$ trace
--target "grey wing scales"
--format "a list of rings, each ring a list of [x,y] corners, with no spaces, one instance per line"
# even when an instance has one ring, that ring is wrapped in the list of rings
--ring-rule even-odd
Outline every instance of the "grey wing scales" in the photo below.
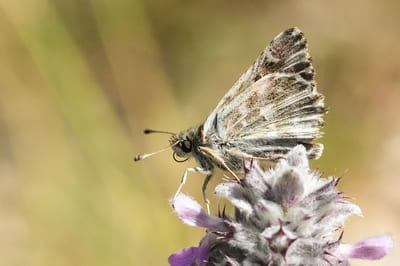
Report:
[[[284,74],[270,74],[260,80],[252,86],[244,93],[234,100],[238,102],[235,108],[227,108],[221,112],[226,118],[217,124],[217,130],[223,137],[223,141],[231,143],[233,146],[254,156],[261,157],[270,157],[270,153],[277,155],[281,155],[285,154],[292,148],[298,144],[304,144],[309,153],[309,157],[314,159],[319,157],[322,151],[322,144],[311,143],[314,139],[321,136],[320,130],[323,125],[323,121],[322,117],[325,112],[323,96],[316,91],[313,85],[295,76]]]
[[[269,158],[274,155],[286,154],[291,148],[298,144],[302,144],[306,146],[310,158],[319,158],[323,148],[321,144],[310,143],[321,135],[320,129],[324,123],[322,117],[325,112],[322,94],[317,92],[314,80],[314,71],[308,51],[307,43],[301,31],[295,28],[286,31],[277,36],[263,52],[257,60],[228,93],[216,108],[218,121],[214,121],[215,130],[224,142],[228,142],[241,151],[253,156]],[[244,75],[248,79],[240,82]]]
[[[304,80],[313,81],[314,71],[309,59],[309,55],[307,49],[307,43],[302,32],[297,28],[291,28],[281,33],[276,37],[271,42],[260,55],[257,59],[249,68],[238,80],[220,101],[205,121],[204,126],[204,130],[205,134],[211,130],[216,118],[221,118],[219,113],[221,109],[228,105],[240,94],[260,79],[270,73],[298,73]]]

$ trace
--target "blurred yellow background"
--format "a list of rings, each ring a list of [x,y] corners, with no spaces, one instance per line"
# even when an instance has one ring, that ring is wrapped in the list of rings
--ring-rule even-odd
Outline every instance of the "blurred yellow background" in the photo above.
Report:
[[[143,136],[143,128],[179,131],[201,123],[223,95],[276,35],[289,27],[297,26],[306,34],[317,73],[316,79],[330,109],[326,119],[323,157],[311,164],[325,175],[344,176],[339,187],[364,211],[364,218],[352,217],[345,226],[344,242],[352,243],[369,236],[390,232],[397,241],[400,229],[400,16],[400,2],[396,0],[314,1],[251,1],[79,0],[50,1],[42,0],[9,1],[0,0],[0,266],[85,265],[166,265],[168,255],[181,248],[196,245],[205,231],[183,225],[173,213],[168,201],[175,191],[186,168],[195,165],[194,161],[178,164],[174,162],[170,151],[137,163],[132,160],[137,153],[151,152],[167,145],[167,135]],[[201,201],[200,187],[204,176],[191,173],[184,191]],[[353,261],[352,265],[398,265],[400,253],[396,247],[383,261],[367,262]],[[221,179],[215,178],[210,186],[208,195]]]

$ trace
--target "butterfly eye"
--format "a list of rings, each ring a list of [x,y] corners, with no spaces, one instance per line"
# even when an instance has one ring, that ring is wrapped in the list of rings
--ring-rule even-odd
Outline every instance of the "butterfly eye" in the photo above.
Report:
[[[192,144],[190,140],[185,140],[181,142],[181,145],[180,145],[183,152],[187,153],[191,152],[192,146]]]

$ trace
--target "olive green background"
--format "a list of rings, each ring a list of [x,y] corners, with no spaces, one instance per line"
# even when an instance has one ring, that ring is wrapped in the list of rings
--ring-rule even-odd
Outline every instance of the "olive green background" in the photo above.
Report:
[[[85,266],[166,265],[168,255],[181,248],[197,244],[204,230],[183,225],[174,214],[168,201],[175,191],[185,168],[196,165],[194,161],[176,164],[169,151],[135,164],[132,159],[137,153],[154,151],[167,145],[167,135],[143,136],[142,129],[149,128],[176,131],[200,124],[228,89],[279,32],[296,25],[306,34],[317,75],[318,88],[326,97],[326,103],[330,110],[326,117],[325,136],[320,141],[326,145],[322,158],[311,164],[325,175],[343,176],[339,188],[363,209],[364,218],[352,217],[345,225],[344,242],[353,243],[368,236],[390,232],[396,240],[400,229],[400,47],[400,2],[395,0],[282,1],[236,0],[217,1],[117,0],[63,0],[54,1],[36,0],[14,1],[0,0],[0,266],[80,265]],[[201,202],[202,175],[191,174],[184,190]],[[400,252],[395,248],[389,256],[378,262],[356,262],[351,265],[394,265],[399,261]],[[217,176],[209,188],[209,196],[222,175],[218,171]],[[212,210],[215,214],[217,199],[213,198]]]

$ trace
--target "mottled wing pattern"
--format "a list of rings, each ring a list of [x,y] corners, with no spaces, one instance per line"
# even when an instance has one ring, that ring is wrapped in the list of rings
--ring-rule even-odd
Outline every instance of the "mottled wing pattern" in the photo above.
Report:
[[[303,64],[296,65],[296,63],[301,63],[304,57],[309,57],[307,49],[307,43],[302,32],[296,27],[287,30],[279,34],[266,48],[249,68],[237,81],[221,100],[210,114],[204,124],[204,132],[207,133],[213,126],[214,121],[219,111],[226,106],[240,94],[261,78],[267,74],[280,72],[285,73],[290,73],[297,72],[304,78],[308,80],[313,80],[314,71],[309,60],[309,67],[304,67],[303,71],[296,71],[295,67],[299,68]]]
[[[264,157],[268,158],[285,154],[292,148],[298,144],[302,144],[307,148],[309,157],[315,159],[319,157],[323,148],[321,144],[311,143],[315,138],[321,137],[320,129],[323,124],[322,116],[325,112],[323,100],[323,96],[316,91],[314,85],[296,76],[285,74],[272,74],[264,77],[246,90],[246,93],[241,94],[237,97],[238,103],[233,109],[222,109],[221,116],[226,116],[217,125],[217,132],[222,132],[223,140],[234,144],[233,146],[246,153],[251,156]],[[230,107],[236,104],[232,103]]]
[[[299,143],[305,144],[310,158],[318,158],[322,151],[322,145],[311,143],[313,139],[321,136],[320,129],[323,123],[322,116],[325,111],[323,100],[323,96],[316,91],[316,85],[314,81],[314,71],[308,51],[306,39],[301,31],[295,27],[281,33],[270,43],[255,62],[222,99],[205,123],[205,128],[214,129],[224,142],[231,143],[233,148],[242,153],[246,153],[250,156],[265,157],[271,157],[286,154],[286,152]]]

